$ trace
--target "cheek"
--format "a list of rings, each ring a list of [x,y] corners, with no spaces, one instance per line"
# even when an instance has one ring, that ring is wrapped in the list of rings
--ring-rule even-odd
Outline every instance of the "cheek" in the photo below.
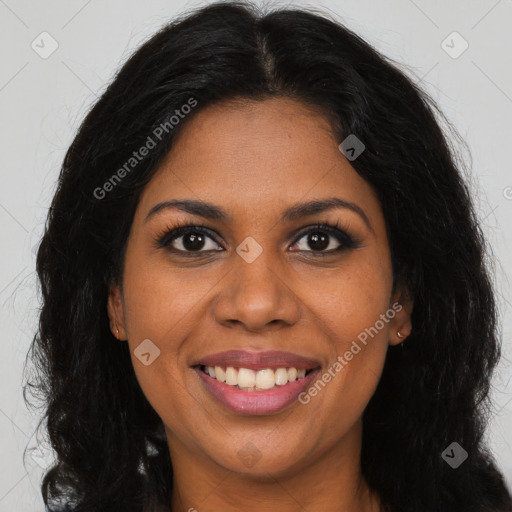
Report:
[[[176,368],[168,363],[171,358],[167,357],[163,354],[150,366],[143,366],[137,360],[133,359],[133,363],[137,379],[144,395],[154,410],[168,428],[181,440],[189,439],[190,444],[194,445],[192,441],[197,432],[192,436],[192,432],[198,429],[189,427],[198,422],[199,418],[204,417],[205,411],[201,408],[201,404],[190,395]]]
[[[349,349],[352,341],[357,339],[359,335],[364,339],[364,333],[378,322],[378,334],[375,339],[387,339],[388,324],[379,320],[381,315],[386,313],[389,307],[392,284],[391,270],[388,265],[377,263],[373,258],[357,257],[356,253],[353,258],[343,267],[328,272],[324,270],[315,276],[310,276],[302,281],[301,288],[302,299],[312,321],[316,323],[318,329],[323,330],[339,354]]]
[[[150,262],[148,258],[134,251],[126,255],[123,286],[125,301],[125,322],[133,367],[138,381],[147,399],[160,416],[178,416],[183,408],[183,404],[190,401],[183,378],[181,354],[180,346],[194,327],[194,311],[199,305],[202,294],[191,282],[187,285],[180,280],[179,273],[166,271],[161,265]]]
[[[311,397],[309,402],[315,410],[315,414],[330,416],[334,424],[348,428],[362,413],[377,386],[385,360],[389,337],[389,322],[394,316],[394,311],[389,308],[392,283],[391,268],[372,260],[366,261],[362,258],[332,274],[321,279],[304,281],[302,290],[312,321],[316,324],[314,328],[324,339],[328,340],[330,363],[325,371],[307,392]]]
[[[125,309],[125,319],[129,338],[135,340],[149,338],[164,345],[169,350],[173,350],[169,345],[170,338],[179,339],[178,333],[184,331],[195,311],[204,299],[205,290],[204,279],[197,279],[197,274],[188,270],[182,272],[178,269],[173,269],[160,258],[156,261],[152,261],[148,256],[135,252],[127,254],[124,277]]]

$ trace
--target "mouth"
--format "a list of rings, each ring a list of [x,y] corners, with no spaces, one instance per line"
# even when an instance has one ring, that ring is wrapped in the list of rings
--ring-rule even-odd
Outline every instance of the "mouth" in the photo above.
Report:
[[[274,369],[270,368],[261,369],[256,371],[250,368],[244,368],[213,366],[200,365],[197,368],[211,378],[228,385],[244,391],[250,392],[254,391],[259,392],[277,388],[279,386],[285,386],[289,383],[303,379],[317,368],[303,369],[305,368],[298,369],[294,367],[282,367]]]
[[[195,362],[192,367],[203,383],[203,388],[209,397],[227,409],[238,414],[262,415],[278,413],[297,402],[299,394],[309,387],[315,378],[320,372],[321,366],[318,361],[285,352],[270,351],[264,352],[229,351],[223,353],[212,355]]]

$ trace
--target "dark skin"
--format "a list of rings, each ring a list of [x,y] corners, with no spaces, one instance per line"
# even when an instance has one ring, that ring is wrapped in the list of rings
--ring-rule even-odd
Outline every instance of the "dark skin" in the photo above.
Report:
[[[294,100],[281,98],[255,102],[233,102],[214,105],[199,111],[182,130],[169,154],[141,195],[129,236],[123,278],[123,288],[112,285],[107,306],[113,334],[129,343],[134,369],[143,392],[164,423],[175,476],[171,510],[183,512],[195,507],[199,512],[269,511],[378,512],[379,498],[371,493],[360,471],[362,414],[378,383],[388,347],[402,342],[410,332],[412,305],[405,291],[398,287],[394,293],[391,260],[382,208],[371,186],[359,176],[341,151],[324,115]],[[320,360],[324,371],[348,350],[353,340],[397,302],[403,306],[325,388],[306,405],[297,402],[277,413],[256,416],[233,413],[213,398],[190,365],[199,357],[230,349],[283,350]],[[208,227],[214,236],[206,235],[204,248],[189,257],[183,256],[185,235],[170,243],[176,251],[155,247],[154,238],[178,221]],[[144,221],[154,204],[174,199],[195,199],[217,205],[231,213],[232,220],[212,220],[174,209],[165,209]],[[318,256],[309,243],[306,228],[320,222],[335,224],[359,242],[359,246],[328,253],[343,244],[332,234],[324,256]],[[358,206],[366,218],[349,208],[334,208],[282,223],[282,211],[297,203],[337,196]],[[160,356],[147,367],[132,353],[144,339],[150,339],[160,349]],[[248,264],[235,250],[250,235],[264,250],[254,262]],[[261,458],[250,468],[238,454],[251,445]]]

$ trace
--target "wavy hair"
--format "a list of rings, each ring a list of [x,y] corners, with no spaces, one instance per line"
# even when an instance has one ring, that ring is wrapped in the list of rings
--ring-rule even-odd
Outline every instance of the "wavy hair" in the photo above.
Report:
[[[42,300],[38,329],[28,353],[36,372],[23,388],[44,401],[46,429],[57,460],[42,478],[42,493],[47,510],[54,512],[62,502],[76,512],[142,511],[169,505],[173,478],[172,465],[162,421],[145,398],[134,373],[127,344],[119,343],[110,332],[107,310],[108,287],[113,282],[122,284],[123,264],[127,240],[140,194],[172,147],[174,138],[199,110],[220,101],[240,98],[261,101],[273,97],[292,98],[318,109],[327,117],[339,141],[354,133],[367,148],[352,164],[357,173],[371,185],[380,200],[390,243],[394,284],[403,284],[414,301],[413,330],[404,347],[389,347],[381,380],[364,413],[361,463],[364,477],[388,512],[502,512],[512,510],[511,498],[483,438],[489,415],[489,392],[491,375],[500,355],[498,317],[485,240],[465,180],[463,164],[439,121],[446,119],[431,98],[390,59],[385,57],[338,21],[313,10],[293,8],[263,12],[248,2],[219,2],[191,11],[167,24],[131,55],[87,114],[65,156],[38,253],[36,266]],[[100,199],[97,192],[147,140],[149,135],[192,98],[198,102],[194,110],[172,129],[165,131],[157,146]],[[470,454],[467,460],[454,471],[440,455],[455,440]]]

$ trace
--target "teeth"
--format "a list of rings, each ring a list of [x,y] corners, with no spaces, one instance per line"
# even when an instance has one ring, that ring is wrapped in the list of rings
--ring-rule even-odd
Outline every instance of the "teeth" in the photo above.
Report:
[[[225,374],[226,376],[226,383],[233,386],[238,384],[237,373],[236,369],[232,367],[228,367]]]
[[[268,369],[264,369],[257,371],[251,369],[230,367],[225,368],[218,366],[213,367],[209,366],[203,367],[203,371],[211,377],[232,386],[236,386],[240,389],[248,391],[268,390],[278,386],[282,386],[288,383],[305,377],[306,369],[297,369],[293,367],[288,368]]]
[[[259,370],[256,374],[256,386],[257,388],[266,390],[274,387],[276,383],[275,378],[275,372],[271,369],[265,369]]]
[[[215,378],[221,382],[225,382],[226,380],[226,374],[222,368],[218,366],[215,366]]]
[[[288,372],[286,368],[280,368],[275,371],[275,381],[276,385],[285,385],[288,381]]]
[[[240,388],[254,388],[256,379],[255,372],[252,370],[244,368],[240,368],[238,371],[238,381],[237,383]]]

